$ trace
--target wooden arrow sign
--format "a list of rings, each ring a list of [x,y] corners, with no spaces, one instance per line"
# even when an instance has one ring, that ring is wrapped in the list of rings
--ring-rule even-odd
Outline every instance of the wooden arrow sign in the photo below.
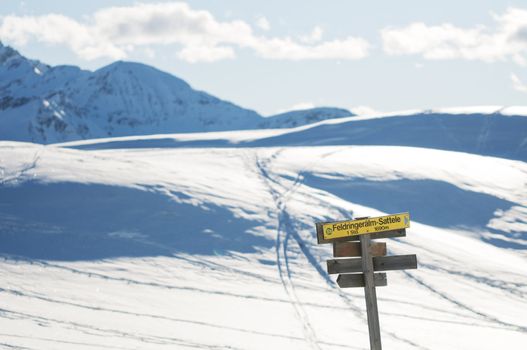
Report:
[[[383,271],[407,269],[417,269],[417,259],[415,254],[413,255],[383,256],[377,257],[373,257],[373,265],[374,271]],[[327,260],[327,268],[329,274],[350,273],[355,273],[362,272],[362,258],[349,258],[347,259],[335,259]]]
[[[342,288],[364,287],[365,285],[364,280],[364,276],[361,272],[361,274],[340,274],[337,279],[337,284]],[[376,287],[387,286],[387,278],[386,273],[374,273],[374,282]]]
[[[335,242],[333,245],[333,257],[354,257],[361,256],[361,246],[359,242],[352,242],[349,241],[345,242]],[[370,246],[370,254],[373,256],[382,256],[386,255],[387,251],[386,244],[385,242],[372,242]]]

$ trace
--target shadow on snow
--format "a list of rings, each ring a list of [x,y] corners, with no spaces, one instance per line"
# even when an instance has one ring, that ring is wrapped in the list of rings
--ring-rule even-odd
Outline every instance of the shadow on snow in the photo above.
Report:
[[[292,146],[349,145],[379,145],[419,147],[462,152],[527,161],[527,118],[520,116],[485,115],[481,114],[453,115],[436,113],[423,113],[418,115],[393,117],[364,120],[355,120],[334,124],[324,124],[303,130],[290,132],[285,134],[237,143],[232,143],[225,139],[196,140],[179,140],[168,137],[160,139],[116,140],[71,147],[77,149],[92,150],[96,149],[184,147],[188,148],[211,147],[259,147]]]
[[[329,192],[345,200],[362,205],[375,208],[387,213],[396,213],[409,211],[412,220],[432,226],[444,228],[463,228],[474,231],[480,230],[493,232],[503,236],[505,240],[482,238],[486,241],[496,246],[519,249],[527,249],[527,246],[512,242],[507,242],[506,237],[516,235],[519,233],[509,234],[504,232],[492,230],[486,227],[489,221],[495,217],[494,213],[499,209],[505,211],[517,204],[486,194],[461,189],[448,183],[434,180],[413,180],[371,181],[363,178],[329,179],[321,178],[307,173],[304,178],[304,183],[309,186]],[[527,233],[522,234],[526,239]]]
[[[177,202],[164,195],[158,193],[123,187],[101,185],[68,183],[44,184],[31,182],[14,187],[0,187],[0,253],[19,255],[31,258],[55,260],[86,260],[121,257],[132,257],[170,255],[179,252],[194,254],[225,254],[230,251],[251,252],[258,246],[271,247],[274,242],[249,232],[261,223],[236,217],[227,209],[213,205],[202,207]]]

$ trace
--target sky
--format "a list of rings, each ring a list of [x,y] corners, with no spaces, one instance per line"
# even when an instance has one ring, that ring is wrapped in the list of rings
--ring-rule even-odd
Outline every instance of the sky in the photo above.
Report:
[[[348,108],[360,114],[431,108],[487,105],[506,106],[527,104],[527,2],[494,0],[434,1],[404,0],[397,1],[301,0],[260,0],[121,1],[115,0],[67,1],[63,0],[31,1],[0,0],[0,40],[28,57],[53,65],[69,64],[95,70],[116,60],[142,62],[182,78],[195,88],[267,115],[292,109],[328,106]]]

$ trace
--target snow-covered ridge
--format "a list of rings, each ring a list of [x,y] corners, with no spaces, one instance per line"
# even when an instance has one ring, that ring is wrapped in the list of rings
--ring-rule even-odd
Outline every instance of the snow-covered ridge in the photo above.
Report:
[[[472,106],[468,107],[455,107],[443,108],[431,109],[430,112],[435,113],[463,114],[486,114],[490,115],[495,114],[499,114],[505,116],[527,116],[527,106]]]
[[[291,127],[289,128],[300,126],[306,124],[311,124],[325,120],[352,116],[353,114],[348,110],[339,108],[323,107],[318,107],[309,109],[291,111],[275,115],[267,118],[258,124],[262,128],[278,128]]]
[[[421,147],[470,153],[527,161],[527,118],[523,115],[502,114],[506,109],[477,108],[470,108],[447,112],[443,110],[409,111],[369,116],[357,116],[326,120],[311,124],[288,129],[278,129],[155,135],[109,138],[61,143],[55,145],[82,149],[145,148],[174,147],[270,147],[330,145],[384,145]],[[517,112],[518,108],[510,110]]]
[[[345,115],[352,115],[349,111],[331,108],[302,111],[293,115],[264,118],[254,111],[240,107],[201,91],[194,90],[188,83],[174,76],[143,64],[119,61],[92,72],[83,70],[73,66],[60,66],[52,67],[24,57],[15,50],[0,43],[0,139],[49,143],[114,136],[142,135],[172,132],[188,132],[251,129],[270,127],[288,127]]]

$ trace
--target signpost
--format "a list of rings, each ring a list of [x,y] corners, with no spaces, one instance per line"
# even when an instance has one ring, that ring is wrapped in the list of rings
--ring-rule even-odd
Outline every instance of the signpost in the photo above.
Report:
[[[402,213],[400,214],[396,214],[373,218],[364,218],[353,220],[340,221],[336,222],[317,223],[317,231],[318,243],[329,243],[336,239],[349,240],[349,236],[355,236],[372,233],[376,233],[399,230],[408,228],[410,223],[409,213]]]
[[[335,242],[333,245],[333,257],[352,257],[361,256],[361,251],[360,242],[345,241],[347,242]],[[386,255],[387,250],[385,242],[372,242],[370,248],[372,256],[382,256]]]
[[[387,286],[387,278],[386,273],[374,273],[378,271],[385,271],[417,268],[417,259],[415,255],[386,256],[387,251],[385,242],[371,242],[374,239],[401,237],[406,237],[406,230],[410,225],[409,213],[403,213],[371,218],[360,218],[352,220],[316,223],[317,237],[318,243],[333,243],[333,256],[337,259],[331,259],[327,261],[328,274],[339,274],[337,284],[342,288],[364,287],[365,291],[366,306],[371,350],[382,350],[380,328],[375,287]]]

